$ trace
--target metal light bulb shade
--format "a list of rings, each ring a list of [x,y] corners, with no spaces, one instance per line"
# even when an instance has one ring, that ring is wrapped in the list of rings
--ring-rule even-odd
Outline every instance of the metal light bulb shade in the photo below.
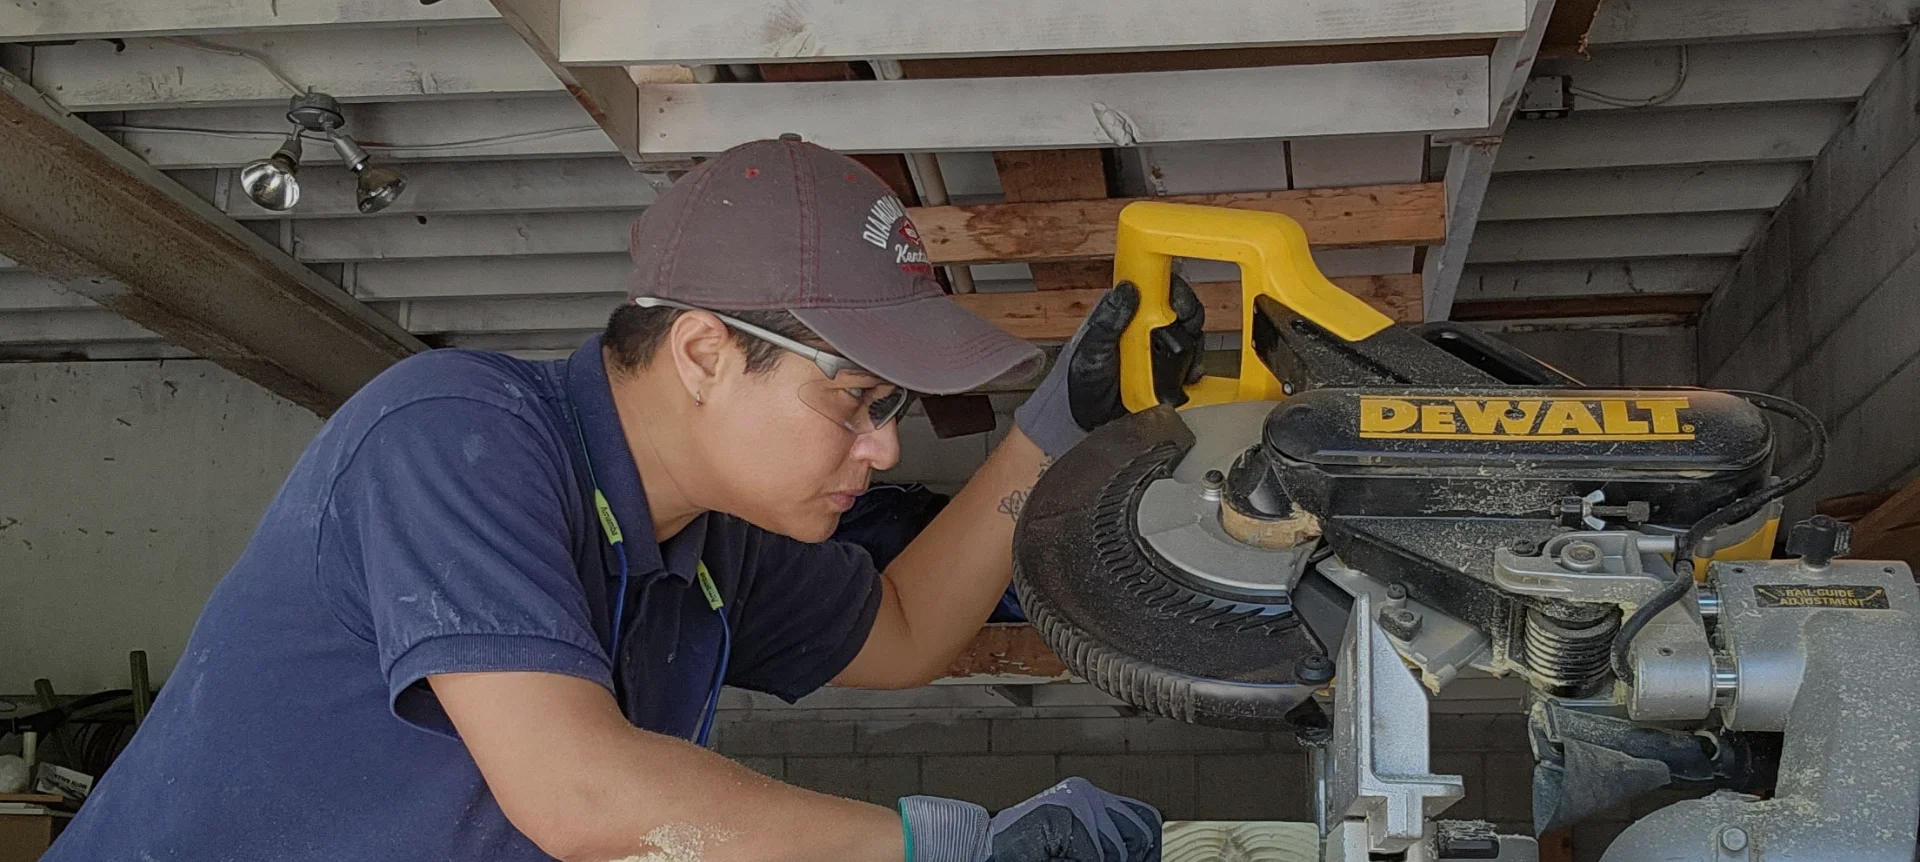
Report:
[[[279,149],[267,158],[248,164],[239,173],[243,191],[255,204],[272,211],[288,211],[296,205],[300,197],[300,187],[296,176],[301,154],[299,132],[288,135]]]
[[[371,167],[360,171],[357,186],[356,201],[359,212],[363,214],[372,214],[385,209],[401,196],[406,187],[406,179],[400,172],[385,167]]]

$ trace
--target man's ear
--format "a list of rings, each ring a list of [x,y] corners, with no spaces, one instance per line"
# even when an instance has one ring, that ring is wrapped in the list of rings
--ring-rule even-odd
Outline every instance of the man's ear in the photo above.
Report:
[[[690,399],[698,393],[710,393],[739,352],[731,349],[732,337],[726,326],[713,314],[703,311],[686,311],[676,318],[669,332],[666,346]]]

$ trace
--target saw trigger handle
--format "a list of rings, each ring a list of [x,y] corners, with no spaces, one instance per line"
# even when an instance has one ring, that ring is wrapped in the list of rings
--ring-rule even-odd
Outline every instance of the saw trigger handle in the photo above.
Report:
[[[1276,400],[1282,397],[1281,385],[1252,349],[1251,337],[1255,295],[1267,295],[1343,339],[1356,342],[1392,325],[1392,320],[1327,280],[1314,265],[1303,230],[1293,218],[1277,213],[1141,200],[1124,207],[1119,218],[1114,263],[1114,284],[1131,283],[1139,292],[1139,307],[1120,340],[1120,379],[1122,402],[1129,411],[1139,411],[1158,405],[1153,359],[1153,333],[1178,319],[1171,305],[1171,264],[1174,256],[1237,263],[1242,271],[1240,310],[1241,354],[1238,377],[1204,376],[1186,387],[1187,407],[1243,400]]]

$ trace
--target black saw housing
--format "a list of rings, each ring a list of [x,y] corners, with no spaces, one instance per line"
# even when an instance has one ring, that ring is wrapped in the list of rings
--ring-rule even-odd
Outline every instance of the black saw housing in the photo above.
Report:
[[[1274,409],[1225,490],[1317,515],[1331,550],[1346,566],[1407,590],[1410,598],[1473,624],[1489,634],[1500,657],[1524,665],[1531,626],[1537,653],[1553,644],[1572,665],[1535,674],[1554,695],[1579,696],[1596,687],[1605,674],[1603,653],[1593,652],[1619,622],[1591,606],[1505,594],[1492,584],[1494,551],[1536,549],[1559,533],[1603,523],[1682,530],[1703,515],[1761,487],[1774,459],[1774,437],[1759,410],[1739,396],[1699,389],[1608,390],[1583,388],[1572,378],[1474,329],[1445,324],[1391,328],[1349,343],[1265,297],[1257,299],[1252,343],[1291,395]],[[1109,693],[1157,714],[1224,727],[1273,728],[1301,722],[1310,692],[1323,683],[1346,619],[1346,595],[1310,570],[1283,604],[1254,608],[1181,577],[1139,537],[1133,513],[1145,486],[1170,472],[1194,441],[1177,412],[1159,407],[1109,424],[1059,460],[1035,487],[1015,534],[1015,568],[1021,601],[1039,631],[1073,671]]]

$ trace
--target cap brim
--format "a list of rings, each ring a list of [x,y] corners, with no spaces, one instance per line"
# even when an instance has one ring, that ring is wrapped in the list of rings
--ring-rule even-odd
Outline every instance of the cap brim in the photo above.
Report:
[[[916,392],[939,395],[960,393],[997,383],[1009,385],[1028,381],[1045,366],[1042,351],[954,303],[947,296],[933,296],[901,303],[861,308],[796,308],[789,311],[841,354],[882,378]]]

